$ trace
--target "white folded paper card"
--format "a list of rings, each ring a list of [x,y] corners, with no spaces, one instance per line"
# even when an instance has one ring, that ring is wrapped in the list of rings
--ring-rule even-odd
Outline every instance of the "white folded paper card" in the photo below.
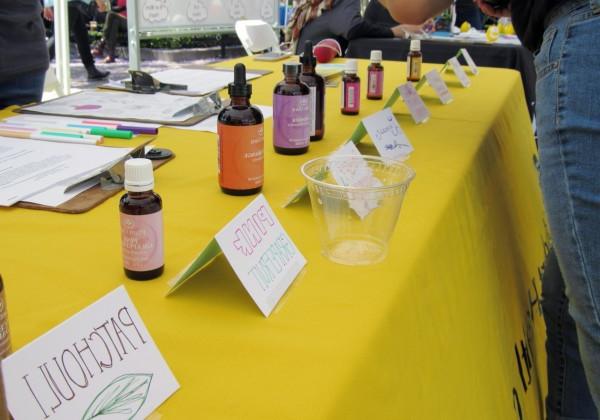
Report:
[[[178,288],[209,264],[222,252],[247,291],[265,316],[269,316],[283,295],[305,265],[306,260],[284,230],[264,196],[260,194],[225,226],[215,236],[193,261],[175,278],[169,282],[170,288],[168,295]]]
[[[430,118],[430,113],[428,109],[423,101],[420,97],[413,84],[409,82],[397,87],[400,95],[407,106],[415,123],[418,124],[426,122]]]
[[[450,65],[454,73],[458,78],[462,86],[466,88],[470,86],[470,81],[467,75],[458,60],[457,57],[453,57],[447,61]]]
[[[390,108],[386,108],[363,119],[362,122],[379,153],[383,157],[400,160],[405,160],[409,154],[413,151],[413,147],[400,126]]]
[[[125,289],[122,285],[2,361],[2,370],[9,410],[16,420],[25,419],[80,419],[84,420],[101,419],[123,420],[128,419],[144,419],[178,389],[179,385],[157,348]]]
[[[447,104],[453,101],[453,97],[448,88],[446,84],[437,70],[432,70],[425,74],[425,77],[428,83],[433,89],[440,100],[443,104]]]
[[[460,51],[462,55],[465,59],[470,70],[473,75],[478,75],[479,73],[477,66],[472,58],[466,48],[461,48]]]
[[[352,141],[348,141],[333,152],[328,164],[331,173],[338,185],[357,187],[365,187],[382,186],[381,181],[374,176],[372,171],[356,146]],[[360,193],[354,195],[349,191],[349,205],[362,220],[373,210],[378,207],[379,203],[377,199],[361,197]],[[362,159],[349,159],[345,160],[341,158],[342,156],[351,157],[359,157]]]

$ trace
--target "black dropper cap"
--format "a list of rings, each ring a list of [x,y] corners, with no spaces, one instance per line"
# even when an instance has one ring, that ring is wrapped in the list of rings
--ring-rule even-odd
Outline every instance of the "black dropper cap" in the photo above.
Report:
[[[228,85],[228,92],[231,97],[243,97],[250,98],[252,91],[252,85],[246,82],[246,69],[243,63],[239,63],[234,66],[234,82]]]
[[[283,72],[285,76],[299,76],[301,72],[301,67],[300,63],[288,62],[287,62],[283,64]]]
[[[316,58],[313,53],[313,44],[311,40],[307,40],[304,47],[304,51],[300,58],[300,62],[304,65],[309,65],[314,68],[315,67],[317,62]]]

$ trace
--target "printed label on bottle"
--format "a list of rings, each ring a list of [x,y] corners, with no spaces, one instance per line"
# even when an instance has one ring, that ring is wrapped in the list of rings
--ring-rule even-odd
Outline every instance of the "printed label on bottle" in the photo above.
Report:
[[[248,126],[235,126],[223,124],[219,122],[217,127],[218,135],[219,182],[222,187],[237,190],[245,190],[257,188],[263,186],[264,162],[264,127],[262,123]]]
[[[421,61],[422,61],[420,57],[410,57],[409,55],[407,62],[407,79],[413,81],[420,80],[421,76]]]
[[[310,135],[314,137],[316,130],[317,107],[317,90],[316,86],[310,86],[310,104],[311,120],[311,124]]]
[[[129,215],[121,212],[120,216],[123,263],[126,269],[134,271],[147,271],[156,269],[164,265],[163,236],[163,229],[162,210],[155,213],[144,215]]]
[[[273,120],[274,130],[273,141],[275,146],[290,149],[308,147],[310,140],[311,125],[310,102],[310,95],[301,95],[295,96],[274,94]]]
[[[355,111],[359,111],[360,103],[360,82],[344,82],[342,92],[342,106],[345,111],[349,111],[353,112]]]
[[[368,96],[383,96],[383,72],[379,71],[369,71],[368,76]]]

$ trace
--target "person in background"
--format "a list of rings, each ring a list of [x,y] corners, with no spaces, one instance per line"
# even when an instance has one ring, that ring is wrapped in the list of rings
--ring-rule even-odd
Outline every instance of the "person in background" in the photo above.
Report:
[[[73,0],[69,0],[68,5],[68,12],[69,28],[75,40],[80,58],[87,72],[87,76],[88,80],[96,80],[105,78],[111,73],[107,71],[102,71],[96,68],[93,57],[90,50],[90,44],[87,27],[87,9],[91,0],[85,1]],[[54,21],[53,4],[53,0],[44,0],[44,18],[50,21]],[[99,8],[105,7],[101,0],[96,0]]]
[[[537,76],[536,89],[536,116],[541,188],[553,243],[553,251],[548,255],[543,276],[542,303],[547,334],[548,395],[546,399],[547,419],[598,419],[600,407],[600,125],[600,85],[596,77],[600,61],[600,0],[509,0],[498,10],[482,0],[474,0],[485,14],[496,17],[511,17],[516,31],[524,46],[534,52]],[[449,7],[450,0],[381,0],[394,18],[404,22],[419,23]]]
[[[0,0],[0,110],[10,105],[20,105],[40,101],[43,93],[44,80],[49,61],[45,38],[45,31],[41,15],[42,9],[40,0],[21,0],[17,1],[5,0]]]
[[[295,51],[299,54],[306,40],[311,40],[315,44],[326,38],[335,38],[345,52],[349,40],[358,38],[379,38],[406,37],[409,30],[414,30],[414,26],[409,28],[404,25],[389,26],[389,23],[373,23],[365,19],[361,15],[360,0],[300,0],[288,25],[287,40],[296,46]]]
[[[98,48],[99,55],[105,54],[104,63],[114,63],[116,56],[116,48],[119,32],[127,33],[127,13],[126,6],[127,0],[117,0],[111,8],[111,9],[107,11],[104,29],[103,33],[103,37]]]

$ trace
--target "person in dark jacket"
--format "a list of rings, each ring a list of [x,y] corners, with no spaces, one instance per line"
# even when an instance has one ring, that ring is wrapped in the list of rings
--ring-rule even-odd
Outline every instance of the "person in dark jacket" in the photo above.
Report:
[[[10,105],[20,105],[41,100],[45,75],[49,62],[45,39],[45,31],[41,14],[42,8],[39,0],[0,0],[0,109]]]
[[[600,87],[596,73],[600,65],[600,0],[474,0],[485,14],[496,17],[511,17],[515,29],[524,46],[534,52],[537,77],[536,88],[536,115],[539,156],[540,180],[553,248],[547,257],[542,284],[542,303],[547,335],[546,339],[548,383],[546,409],[547,419],[598,419],[600,407],[600,178]],[[381,0],[394,18],[410,23],[420,22],[450,6],[451,0]]]

